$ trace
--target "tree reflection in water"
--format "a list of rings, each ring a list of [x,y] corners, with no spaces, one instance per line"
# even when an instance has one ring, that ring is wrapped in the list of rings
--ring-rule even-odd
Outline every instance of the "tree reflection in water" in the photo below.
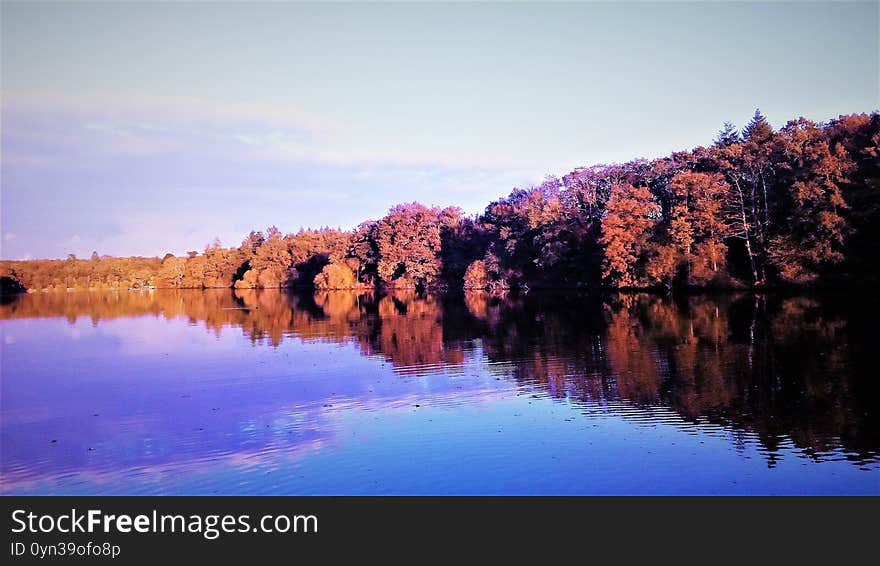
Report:
[[[604,297],[567,293],[534,293],[524,296],[496,296],[480,293],[429,295],[412,292],[377,293],[333,292],[299,294],[268,290],[153,291],[145,292],[31,293],[0,307],[0,320],[41,317],[90,318],[94,323],[119,317],[149,316],[188,320],[218,335],[228,328],[240,329],[252,342],[276,346],[286,339],[356,344],[364,355],[381,357],[402,373],[426,373],[463,364],[467,354],[479,350],[486,360],[485,367],[499,378],[514,380],[524,392],[548,394],[583,408],[623,403],[630,407],[671,409],[688,423],[716,423],[738,434],[750,433],[758,436],[772,467],[779,445],[787,439],[815,461],[841,447],[858,466],[880,460],[880,429],[878,419],[877,353],[869,351],[871,326],[878,311],[876,298],[831,296],[705,295],[670,298],[644,294]]]

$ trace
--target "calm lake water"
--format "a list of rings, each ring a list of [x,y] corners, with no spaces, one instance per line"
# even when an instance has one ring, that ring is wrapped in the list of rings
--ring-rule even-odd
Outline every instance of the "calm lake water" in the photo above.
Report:
[[[275,291],[156,291],[146,292],[32,293],[0,306],[2,493],[86,494],[880,494],[880,354],[871,333],[877,322],[877,301],[827,297],[694,296],[678,299],[638,294],[601,299],[579,294],[532,293],[524,297],[352,293],[292,294]]]

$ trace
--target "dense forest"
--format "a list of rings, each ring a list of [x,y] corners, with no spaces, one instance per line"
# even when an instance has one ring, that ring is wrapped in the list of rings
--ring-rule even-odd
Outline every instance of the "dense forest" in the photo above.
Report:
[[[625,163],[578,168],[561,178],[549,176],[538,186],[514,190],[506,197],[489,204],[483,213],[469,218],[458,207],[434,208],[415,202],[393,206],[382,219],[365,221],[353,230],[305,230],[285,235],[275,227],[250,233],[238,247],[225,248],[217,241],[182,258],[168,253],[164,258],[113,258],[93,253],[91,259],[0,261],[3,291],[84,288],[267,288],[311,286],[321,289],[419,288],[516,289],[547,287],[678,288],[703,287],[735,288],[794,285],[876,285],[880,248],[880,113],[852,114],[819,124],[799,117],[775,132],[759,110],[741,132],[727,122],[712,144],[650,161],[639,159]]]

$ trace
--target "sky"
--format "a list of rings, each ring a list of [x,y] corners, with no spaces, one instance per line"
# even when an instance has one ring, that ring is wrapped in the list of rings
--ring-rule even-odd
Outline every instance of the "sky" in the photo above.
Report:
[[[0,259],[64,258],[67,254],[158,255],[200,250],[216,236],[232,247],[250,231],[274,225],[286,233],[305,227],[354,227],[362,220],[380,218],[394,204],[416,200],[429,205],[458,205],[471,215],[515,188],[539,183],[546,174],[563,175],[578,166],[656,157],[710,143],[726,119],[742,127],[758,106],[775,128],[800,115],[817,121],[880,108],[878,3],[539,3],[188,3],[3,3],[0,89]]]

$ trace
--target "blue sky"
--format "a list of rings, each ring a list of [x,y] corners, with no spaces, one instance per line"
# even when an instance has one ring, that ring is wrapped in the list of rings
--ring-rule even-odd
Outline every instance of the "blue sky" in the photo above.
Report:
[[[202,248],[216,235],[227,245],[237,245],[249,230],[276,224],[285,233],[306,226],[350,227],[367,218],[380,218],[391,205],[414,200],[437,205],[459,205],[472,214],[515,187],[539,182],[547,173],[563,175],[576,166],[656,156],[710,142],[725,119],[742,125],[759,106],[776,128],[798,115],[817,120],[878,109],[878,3],[703,3],[445,4],[155,3],[75,4],[2,2],[2,225],[1,258],[63,257],[68,254],[158,255]]]

